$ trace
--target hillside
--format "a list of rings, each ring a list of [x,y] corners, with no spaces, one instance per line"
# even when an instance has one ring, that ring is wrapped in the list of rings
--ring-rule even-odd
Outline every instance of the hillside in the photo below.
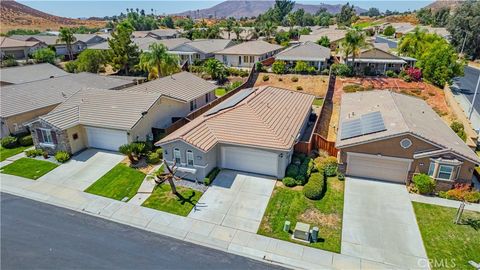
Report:
[[[256,16],[267,11],[271,7],[275,4],[273,0],[264,1],[250,0],[228,0],[210,8],[197,10],[191,10],[176,14],[174,15],[185,16],[189,16],[193,18],[207,18],[211,16],[218,18],[235,17],[235,18]],[[335,14],[341,11],[341,5],[320,4],[316,5],[304,4],[296,3],[294,9],[295,10],[303,8],[307,13],[314,13],[321,8],[326,8],[330,12]],[[363,12],[366,10],[356,7],[357,13]]]
[[[19,28],[44,30],[48,29],[55,30],[63,26],[76,27],[80,26],[95,27],[102,27],[105,25],[105,21],[95,20],[84,20],[61,17],[42,12],[17,2],[10,0],[5,1],[3,0],[0,3],[0,28],[2,32],[6,32],[10,30]]]
[[[454,9],[459,5],[460,5],[462,1],[458,0],[436,0],[436,1],[426,6],[425,8],[429,8],[436,11],[444,7],[449,7],[450,9]]]

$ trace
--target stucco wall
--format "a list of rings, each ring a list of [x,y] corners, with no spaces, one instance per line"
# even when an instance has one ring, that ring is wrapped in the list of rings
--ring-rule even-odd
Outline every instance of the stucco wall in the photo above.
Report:
[[[72,153],[76,153],[86,148],[87,146],[87,139],[86,132],[84,127],[80,125],[67,129],[66,133],[68,137],[68,140],[70,144]],[[78,137],[79,138],[75,139],[74,138],[75,133]]]
[[[47,114],[57,106],[57,104],[35,110],[5,118],[4,117],[4,121],[6,124],[10,133],[15,134],[19,133],[24,132],[26,131],[26,127],[23,126],[23,124],[34,119],[39,116]],[[15,131],[14,126],[16,124],[17,124],[19,129],[18,131]],[[2,134],[2,137],[4,137],[4,134]]]

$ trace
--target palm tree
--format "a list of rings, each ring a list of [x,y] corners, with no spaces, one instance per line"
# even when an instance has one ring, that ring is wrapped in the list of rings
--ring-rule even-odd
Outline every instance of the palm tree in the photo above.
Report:
[[[262,29],[261,25],[257,24],[255,24],[251,30],[252,38],[254,39],[258,39],[262,34]]]
[[[403,36],[398,47],[398,52],[402,55],[410,56],[414,57],[418,57],[418,53],[423,52],[426,45],[429,45],[427,41],[428,37],[427,38],[427,33],[425,29],[421,29],[418,27],[416,27],[413,32],[407,34]]]
[[[225,66],[218,60],[213,58],[209,58],[204,64],[205,70],[211,77],[219,82],[221,82],[226,79],[227,73]]]
[[[353,29],[348,31],[342,44],[344,53],[345,53],[345,59],[348,59],[351,54],[352,59],[351,63],[353,67],[355,63],[355,58],[359,55],[362,48],[366,48],[367,47],[366,38],[363,32],[359,30],[355,29]]]
[[[277,27],[271,21],[267,21],[263,26],[263,31],[267,40],[270,40],[271,36],[273,36],[275,33]]]
[[[136,161],[134,157],[134,150],[132,144],[124,144],[119,147],[119,152],[127,156],[131,163],[136,163]]]
[[[233,29],[234,34],[235,32],[236,38],[237,40],[241,40],[241,33],[245,30],[238,25],[236,25]]]
[[[229,18],[226,22],[225,30],[227,31],[228,35],[228,39],[230,39],[230,35],[235,25],[235,19],[231,17],[232,18]]]
[[[76,37],[74,36],[73,31],[69,28],[62,28],[64,27],[60,28],[60,32],[57,39],[56,43],[63,42],[66,44],[67,50],[69,57],[70,60],[73,60],[72,43],[74,43],[76,41]]]
[[[158,43],[154,43],[149,46],[149,51],[141,53],[140,60],[138,67],[142,70],[149,72],[148,79],[154,79],[165,76],[175,73],[178,69],[179,60],[178,56],[168,53],[168,49],[165,45]]]

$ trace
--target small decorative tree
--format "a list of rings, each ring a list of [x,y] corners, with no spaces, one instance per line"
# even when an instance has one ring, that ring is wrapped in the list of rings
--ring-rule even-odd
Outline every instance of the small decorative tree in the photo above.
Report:
[[[177,170],[176,166],[176,162],[170,167],[166,161],[164,159],[163,163],[167,170],[159,174],[157,174],[154,180],[157,185],[159,185],[165,182],[167,180],[171,188],[172,194],[176,195],[177,197],[182,198],[182,197],[178,192],[175,185],[174,180],[181,180],[180,178],[175,175]]]

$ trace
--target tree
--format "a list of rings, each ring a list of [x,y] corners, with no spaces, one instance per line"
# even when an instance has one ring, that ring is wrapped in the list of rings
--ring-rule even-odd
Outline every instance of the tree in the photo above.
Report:
[[[372,17],[380,16],[380,12],[378,8],[372,7],[373,8],[368,8],[370,9],[366,12],[361,15],[363,15],[367,16]]]
[[[180,199],[184,199],[181,195],[177,190],[175,185],[174,180],[179,180],[181,179],[176,176],[175,177],[176,171],[176,163],[174,163],[170,168],[170,166],[164,159],[164,164],[167,170],[164,172],[157,173],[155,176],[155,182],[158,186],[166,181],[168,181],[169,185],[170,185],[172,194],[177,195]]]
[[[322,36],[316,43],[324,47],[329,48],[330,46],[330,41],[328,37],[326,36]]]
[[[204,64],[205,71],[211,76],[211,78],[220,82],[224,81],[227,75],[227,71],[225,67],[219,60],[213,58],[209,58]]]
[[[433,16],[432,26],[437,27],[445,27],[447,24],[449,20],[450,14],[450,8],[446,7],[443,7],[435,13],[434,18]]]
[[[286,73],[286,63],[284,61],[276,60],[272,65],[272,71],[276,74],[282,74]]]
[[[70,60],[74,59],[73,58],[72,45],[76,40],[75,36],[74,36],[72,31],[71,28],[67,28],[61,27],[60,30],[58,37],[57,42],[58,43],[62,42],[66,44],[67,50],[69,57]]]
[[[48,63],[53,64],[55,63],[56,55],[54,51],[48,48],[43,48],[35,51],[32,56],[33,56],[33,59],[36,60],[37,63]]]
[[[309,67],[307,63],[303,61],[297,61],[295,67],[294,66],[294,71],[297,73],[304,73],[308,71]]]
[[[430,46],[436,41],[444,39],[435,34],[426,33],[428,32],[424,29],[420,29],[418,26],[413,31],[403,36],[398,46],[398,51],[400,55],[404,55],[416,58],[420,58],[425,51],[427,51]]]
[[[340,13],[337,14],[337,24],[340,26],[351,26],[352,23],[356,21],[357,18],[356,15],[355,9],[353,5],[354,4],[350,5],[349,4],[348,2],[347,4],[343,5],[341,9]]]
[[[241,40],[241,34],[244,30],[243,28],[238,25],[237,25],[232,28],[234,29],[232,29],[235,34],[236,38],[236,40]],[[230,33],[229,34],[230,36]]]
[[[206,38],[209,39],[219,39],[220,37],[220,29],[218,25],[214,25],[210,27],[209,26],[207,30],[207,34]]]
[[[174,22],[171,16],[167,16],[163,18],[162,17],[161,24],[162,26],[173,29],[175,28]]]
[[[389,25],[384,29],[383,34],[386,36],[393,36],[395,34],[396,30],[392,25]]]
[[[418,11],[417,10],[416,16],[419,21],[422,25],[429,25],[431,24],[433,19],[432,10],[428,8],[423,8]]]
[[[102,70],[107,63],[108,59],[107,55],[104,51],[98,50],[87,49],[80,53],[76,61],[76,72],[86,72],[97,73]]]
[[[268,10],[267,11],[262,17],[265,21],[269,21],[273,20],[274,23],[279,24],[283,21],[286,16],[292,11],[295,4],[295,2],[291,0],[275,0],[275,3],[273,7]]]
[[[282,30],[282,31],[276,33],[275,36],[275,41],[277,44],[281,44],[283,46],[285,44],[289,45],[288,44],[288,43],[290,40],[290,33]]]
[[[140,60],[138,66],[141,70],[149,72],[148,79],[154,79],[170,75],[178,71],[178,66],[179,60],[178,56],[168,53],[168,49],[164,44],[158,43],[154,43],[149,46],[149,51],[143,52],[140,56]]]
[[[360,50],[363,48],[367,47],[366,39],[365,34],[361,31],[356,29],[352,29],[347,32],[344,40],[342,43],[345,56],[346,59],[351,56],[352,61],[351,62],[351,66],[354,66],[355,62],[355,58],[360,54]]]
[[[132,144],[124,144],[119,147],[119,152],[127,156],[129,160],[132,164],[137,162],[135,158],[134,159],[133,150]]]
[[[269,39],[275,34],[277,26],[272,23],[271,21],[268,21],[264,23],[263,28],[263,32],[267,40],[271,40]]]
[[[455,47],[458,52],[462,52],[462,47],[464,53],[472,59],[476,59],[480,58],[480,1],[474,1],[471,0],[460,3],[462,4],[456,8],[448,23],[447,28],[451,36],[450,40],[451,44]]]
[[[108,39],[108,42],[110,49],[111,56],[109,60],[109,63],[112,67],[114,71],[119,71],[123,74],[128,75],[134,68],[138,63],[139,53],[138,46],[131,40],[131,36],[134,29],[132,25],[127,21],[121,21],[117,26],[114,32],[110,35],[113,37]]]

